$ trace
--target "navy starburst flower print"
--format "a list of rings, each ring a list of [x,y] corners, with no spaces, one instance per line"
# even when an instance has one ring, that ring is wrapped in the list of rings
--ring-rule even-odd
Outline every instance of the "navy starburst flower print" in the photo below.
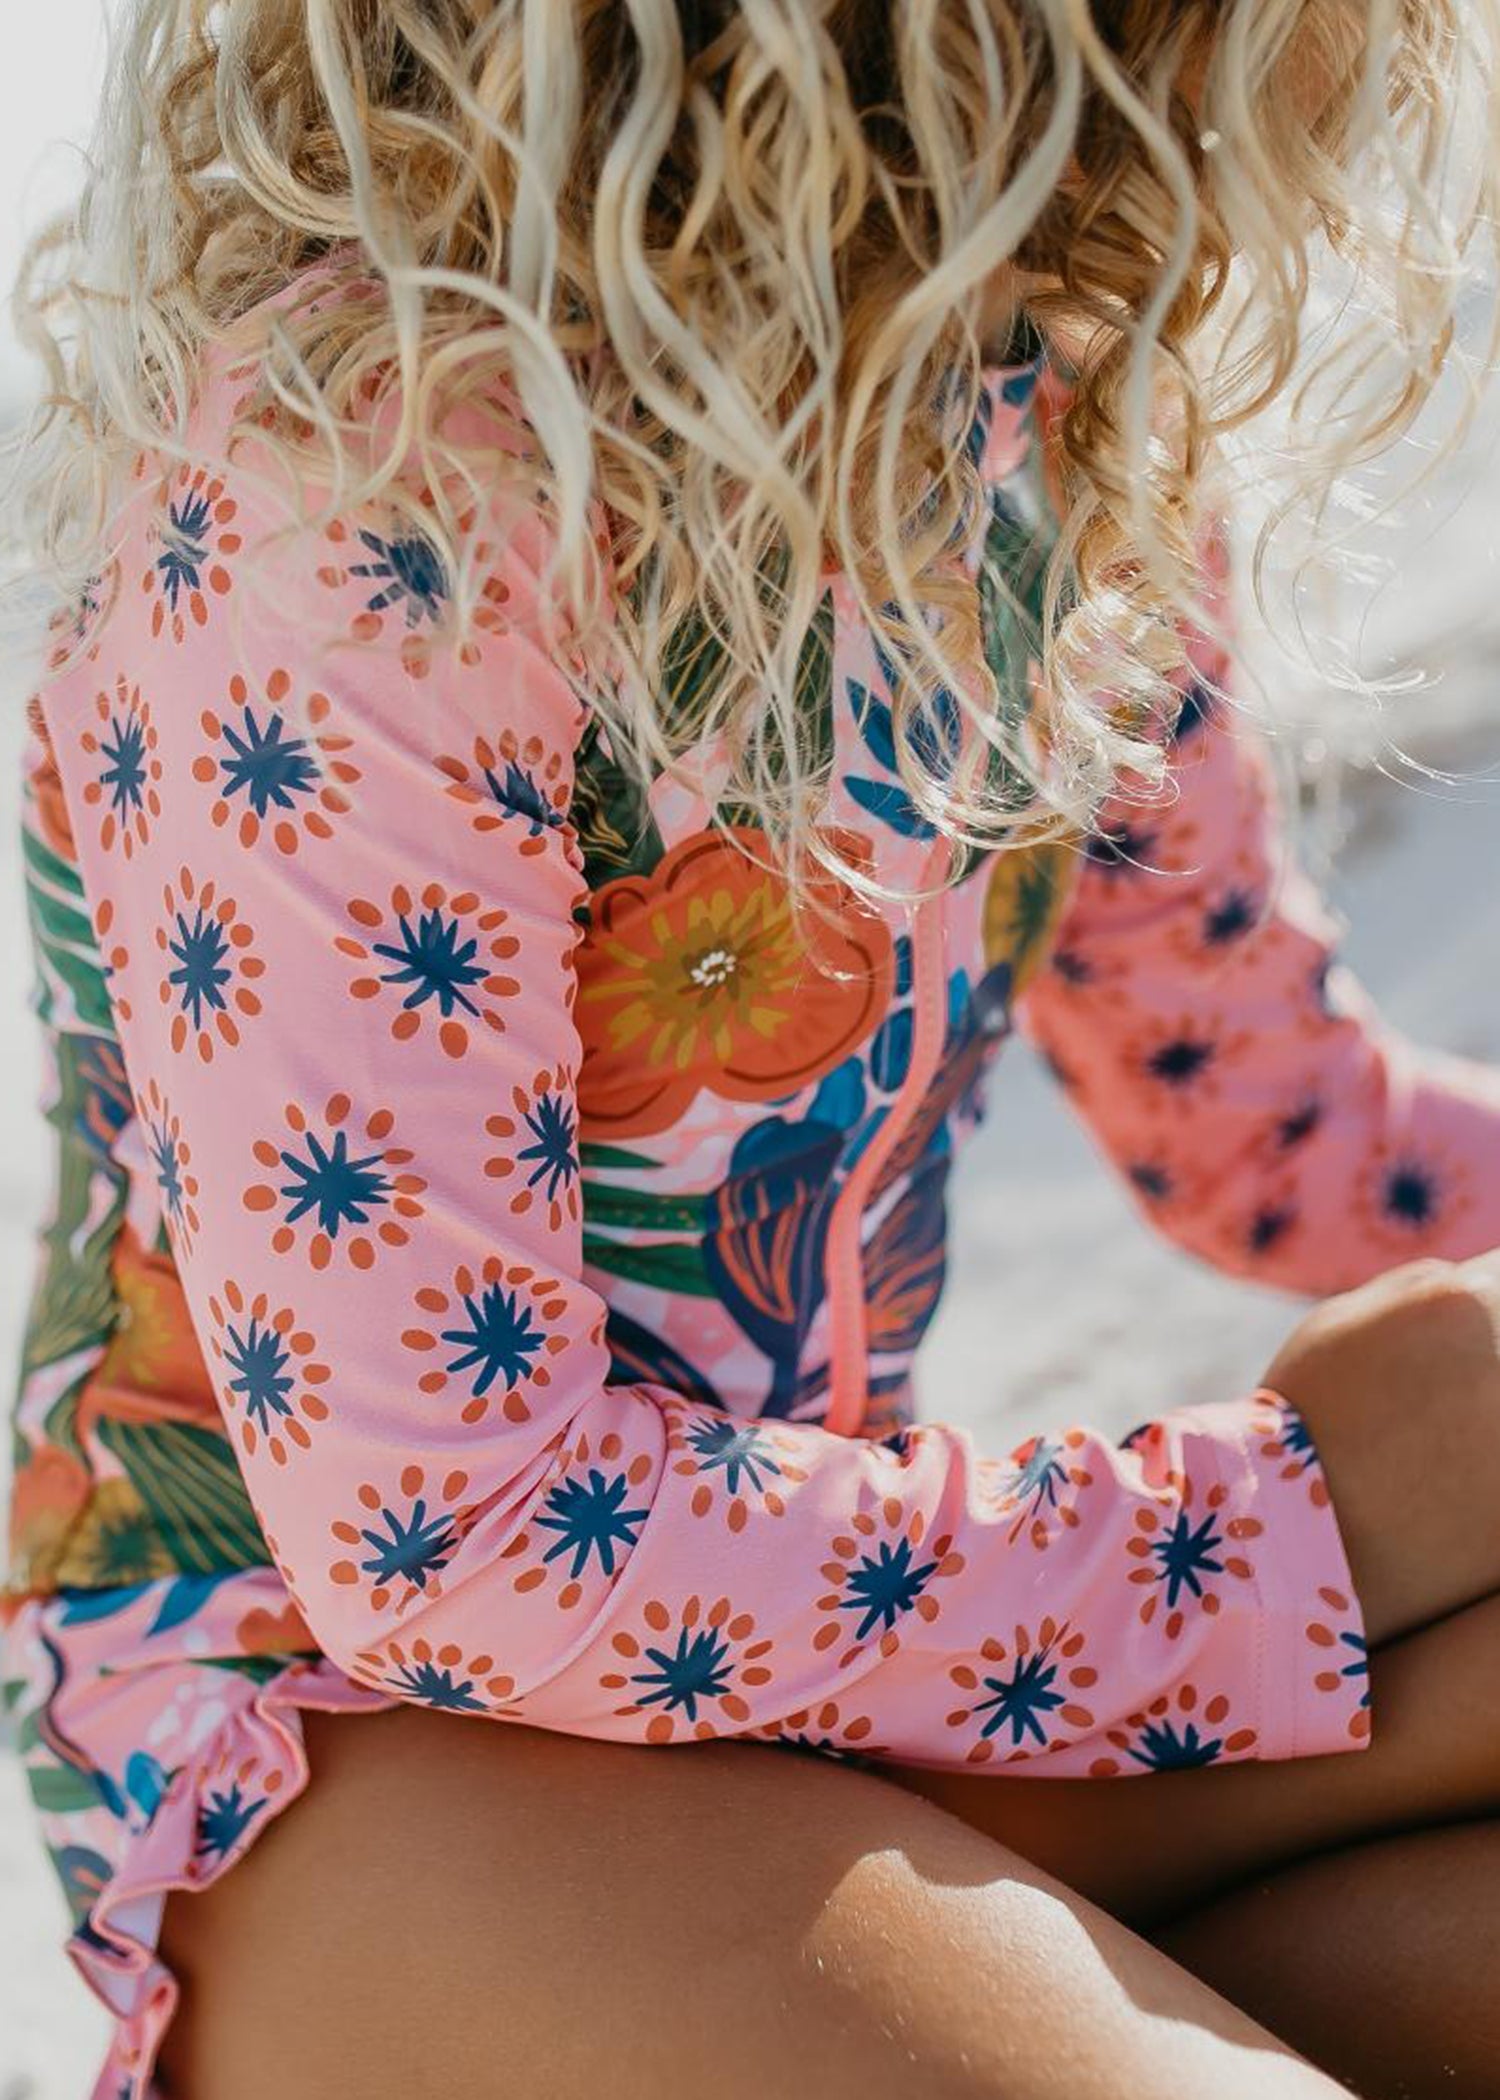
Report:
[[[536,1073],[529,1087],[517,1085],[511,1091],[509,1111],[500,1110],[485,1119],[487,1135],[503,1141],[503,1149],[483,1161],[486,1175],[507,1185],[509,1209],[523,1217],[537,1204],[544,1204],[553,1231],[580,1216],[582,1187],[576,1106],[576,1077],[570,1068],[558,1067]]]
[[[599,1468],[591,1468],[586,1479],[574,1476],[560,1482],[548,1493],[542,1514],[536,1519],[539,1528],[558,1533],[543,1557],[548,1563],[569,1552],[573,1554],[569,1575],[574,1581],[583,1575],[592,1554],[596,1556],[602,1574],[613,1577],[616,1569],[616,1550],[635,1546],[639,1527],[650,1513],[648,1507],[625,1507],[630,1484],[624,1471],[607,1478]]]
[[[643,1688],[636,1693],[636,1703],[643,1707],[659,1704],[670,1710],[682,1710],[689,1721],[697,1721],[699,1701],[722,1698],[732,1687],[732,1672],[729,1644],[720,1629],[711,1625],[695,1628],[681,1626],[674,1648],[645,1647],[644,1656],[653,1668],[632,1673],[630,1683]]]
[[[398,1696],[440,1711],[474,1713],[487,1712],[485,1702],[476,1696],[472,1677],[457,1677],[452,1668],[429,1658],[407,1662],[386,1680],[387,1688]]]
[[[232,1277],[208,1297],[208,1346],[219,1368],[215,1378],[229,1413],[236,1417],[239,1440],[248,1458],[264,1450],[276,1466],[284,1466],[310,1448],[318,1425],[328,1420],[331,1409],[322,1392],[332,1378],[331,1366],[317,1359],[315,1336],[299,1326],[290,1307],[276,1307],[265,1293],[247,1294]]]
[[[1056,1508],[1059,1487],[1067,1479],[1066,1469],[1062,1462],[1063,1446],[1040,1435],[1025,1460],[1002,1483],[1001,1492],[1008,1499],[1036,1509],[1044,1504]]]
[[[301,1153],[283,1149],[279,1158],[290,1178],[278,1191],[286,1201],[285,1220],[292,1226],[308,1215],[314,1216],[319,1230],[334,1241],[348,1225],[367,1223],[371,1212],[389,1201],[391,1186],[380,1151],[358,1156],[350,1151],[347,1131],[338,1129],[327,1142],[311,1129],[304,1134]]]
[[[1313,1682],[1318,1692],[1337,1695],[1337,1706],[1349,1738],[1363,1742],[1370,1734],[1371,1695],[1367,1641],[1358,1621],[1358,1613],[1350,1596],[1331,1585],[1323,1585],[1316,1595],[1327,1616],[1311,1618],[1305,1628],[1306,1638],[1318,1654]]]
[[[1174,1609],[1184,1589],[1196,1600],[1204,1595],[1204,1576],[1223,1573],[1224,1563],[1214,1557],[1224,1541],[1215,1527],[1215,1518],[1209,1514],[1196,1527],[1186,1511],[1178,1514],[1165,1536],[1152,1542],[1150,1551],[1159,1563],[1158,1578],[1166,1584],[1168,1609]]]
[[[476,1017],[481,1009],[469,995],[469,988],[483,982],[489,973],[488,965],[478,959],[478,940],[466,935],[460,920],[434,907],[415,917],[403,914],[398,921],[399,941],[373,943],[373,953],[392,966],[380,974],[384,983],[410,987],[402,1004],[409,1009],[434,1001],[445,1020],[458,1008]]]
[[[204,1026],[204,1008],[222,1012],[226,1004],[224,988],[233,978],[227,931],[219,919],[205,913],[200,905],[191,919],[182,911],[175,913],[175,932],[169,935],[168,948],[175,965],[168,973],[168,983],[174,988],[181,1009],[196,1030]]]
[[[1127,1176],[1133,1187],[1148,1201],[1164,1202],[1172,1195],[1174,1186],[1171,1174],[1165,1167],[1153,1162],[1136,1162],[1127,1167]]]
[[[1295,1205],[1264,1205],[1253,1214],[1247,1234],[1248,1251],[1256,1255],[1265,1254],[1281,1243],[1296,1225],[1298,1216]]]
[[[287,1342],[274,1326],[254,1316],[246,1324],[226,1326],[224,1357],[228,1370],[228,1386],[261,1434],[268,1433],[274,1418],[288,1418],[292,1412],[291,1395],[297,1380]]]
[[[1420,1232],[1433,1223],[1440,1208],[1437,1177],[1421,1162],[1409,1160],[1396,1163],[1385,1175],[1381,1189],[1381,1202],[1384,1213],[1392,1221]]]
[[[459,1419],[469,1425],[495,1410],[516,1423],[531,1419],[531,1398],[551,1383],[553,1360],[568,1349],[567,1299],[559,1280],[540,1275],[530,1263],[509,1264],[491,1255],[477,1269],[460,1263],[443,1283],[426,1283],[413,1295],[420,1322],[402,1330],[401,1345],[434,1362],[418,1379],[419,1391],[436,1397],[457,1381],[466,1394]]]
[[[1128,1753],[1136,1763],[1151,1771],[1176,1771],[1202,1768],[1218,1761],[1224,1749],[1224,1738],[1206,1732],[1201,1733],[1196,1723],[1189,1721],[1180,1727],[1170,1719],[1159,1722],[1147,1722]]]
[[[535,839],[546,828],[554,828],[564,823],[564,813],[555,807],[533,775],[508,757],[503,757],[504,771],[503,778],[497,769],[501,761],[497,755],[496,763],[482,767],[482,776],[497,809],[506,817],[520,817],[528,827],[528,836]]]
[[[423,619],[437,621],[449,592],[446,573],[439,554],[428,539],[413,532],[388,540],[362,528],[357,535],[373,559],[350,565],[350,573],[377,587],[367,600],[368,610],[378,613],[392,607],[402,607],[408,627]]]
[[[88,766],[82,786],[82,803],[99,816],[99,840],[106,853],[118,846],[127,862],[149,839],[152,824],[161,814],[160,786],[163,773],[159,736],[149,704],[139,690],[122,672],[116,677],[113,690],[96,693],[91,716],[78,741]]]
[[[742,1478],[756,1494],[763,1490],[766,1476],[781,1477],[782,1469],[773,1455],[768,1439],[755,1425],[743,1425],[728,1417],[699,1416],[693,1420],[686,1433],[686,1445],[695,1453],[702,1471],[723,1469],[726,1491],[733,1496],[741,1491]]]
[[[469,1051],[471,1023],[479,1022],[499,1033],[507,1026],[501,1004],[520,993],[520,981],[505,968],[520,955],[520,937],[508,929],[508,915],[502,907],[486,907],[472,890],[450,894],[442,884],[428,883],[418,892],[406,883],[397,883],[386,900],[359,896],[348,901],[347,910],[356,931],[339,936],[334,945],[360,968],[349,989],[357,1000],[387,1002],[390,1030],[397,1041],[414,1041],[431,1026],[444,1053],[457,1061]],[[388,999],[392,989],[399,995],[399,1003]]]
[[[1156,831],[1124,821],[1103,830],[1091,832],[1084,844],[1084,857],[1088,864],[1112,876],[1132,876],[1150,872],[1151,857],[1158,844],[1160,834]]]
[[[191,1043],[204,1063],[241,1043],[243,1026],[262,1014],[263,1002],[257,986],[265,971],[252,928],[241,916],[233,898],[221,895],[214,880],[199,883],[189,868],[183,867],[175,880],[164,885],[165,917],[156,929],[155,942],[165,967],[159,997],[170,1012],[169,1041],[178,1054]]]
[[[105,764],[99,775],[99,781],[117,818],[124,822],[142,808],[147,782],[146,730],[139,713],[132,711],[126,714],[112,713],[98,743]]]
[[[163,551],[156,561],[162,591],[175,612],[181,591],[198,591],[210,557],[209,538],[213,506],[204,490],[194,490],[190,495],[168,504],[166,524],[162,528]]]
[[[458,1532],[450,1514],[429,1511],[428,1501],[419,1494],[405,1513],[389,1507],[381,1507],[377,1520],[383,1528],[362,1527],[359,1536],[370,1551],[358,1566],[382,1590],[401,1580],[420,1590],[446,1565],[458,1543]]]
[[[198,1809],[194,1856],[214,1861],[221,1860],[228,1854],[267,1806],[266,1799],[248,1796],[236,1780],[227,1788],[209,1793]]]
[[[882,1541],[875,1555],[863,1555],[850,1567],[840,1608],[861,1614],[854,1638],[863,1641],[878,1624],[889,1631],[912,1607],[939,1567],[936,1560],[917,1562],[910,1538],[902,1537],[894,1543]]]
[[[213,602],[222,600],[233,588],[232,562],[243,542],[236,523],[238,506],[222,479],[207,468],[186,461],[177,469],[148,533],[152,558],[140,580],[151,601],[150,633],[153,640],[165,637],[180,645],[191,631],[208,625]]]
[[[1361,1688],[1360,1709],[1368,1709],[1372,1703],[1369,1682],[1368,1644],[1364,1636],[1352,1631],[1344,1630],[1337,1635],[1338,1645],[1346,1651],[1349,1658],[1338,1674],[1342,1679],[1358,1683]]]
[[[1293,1151],[1312,1137],[1323,1121],[1324,1111],[1321,1102],[1309,1099],[1280,1119],[1276,1126],[1276,1144],[1281,1151]]]
[[[1092,982],[1094,970],[1088,959],[1074,950],[1058,947],[1052,954],[1049,966],[1063,982],[1075,987],[1080,987]]]
[[[1277,1442],[1279,1453],[1294,1464],[1300,1472],[1320,1466],[1321,1461],[1309,1426],[1301,1414],[1287,1409],[1280,1420]]]
[[[226,722],[219,733],[228,754],[218,761],[220,792],[227,802],[240,795],[258,820],[264,820],[270,810],[293,810],[298,798],[313,794],[319,785],[319,766],[308,739],[290,733],[280,712],[270,714],[262,727],[250,706],[244,707],[239,723]]]
[[[1212,1042],[1180,1034],[1159,1045],[1149,1053],[1145,1061],[1145,1067],[1150,1076],[1168,1086],[1179,1089],[1192,1085],[1213,1062],[1216,1052]]]
[[[683,1724],[696,1740],[712,1737],[725,1717],[743,1727],[755,1718],[745,1692],[769,1683],[774,1674],[767,1660],[774,1643],[768,1638],[755,1638],[755,1619],[749,1612],[736,1612],[727,1596],[709,1603],[696,1594],[670,1608],[659,1597],[648,1597],[640,1608],[643,1630],[638,1634],[623,1627],[611,1638],[610,1647],[625,1667],[614,1667],[598,1679],[602,1688],[627,1697],[629,1703],[615,1709],[620,1716],[645,1715],[644,1735],[647,1742],[671,1742]],[[712,1718],[699,1712],[711,1701],[718,1710]]]
[[[210,814],[215,826],[231,826],[241,846],[252,850],[264,838],[289,858],[310,843],[331,840],[337,824],[354,807],[349,791],[363,777],[353,760],[351,738],[334,724],[333,703],[325,692],[304,688],[280,665],[254,685],[239,672],[228,680],[228,706],[204,708],[198,722],[208,745],[192,761],[191,776],[212,795]]]
[[[371,1268],[382,1249],[407,1245],[410,1238],[409,1224],[424,1215],[425,1178],[411,1171],[412,1152],[393,1142],[395,1118],[389,1109],[377,1108],[355,1125],[348,1095],[331,1095],[316,1126],[298,1103],[290,1103],[284,1113],[289,1139],[257,1138],[250,1150],[267,1178],[247,1186],[241,1199],[249,1212],[280,1214],[270,1242],[277,1254],[288,1254],[298,1243],[306,1227],[306,1253],[314,1269],[324,1269],[338,1251],[354,1268]]]
[[[180,1223],[183,1213],[185,1194],[179,1161],[178,1141],[163,1121],[150,1127],[148,1144],[164,1216],[173,1224]]]
[[[508,1392],[526,1377],[538,1353],[544,1348],[546,1336],[530,1304],[522,1304],[519,1291],[497,1281],[486,1284],[481,1291],[465,1295],[460,1302],[466,1325],[442,1330],[439,1338],[459,1352],[446,1363],[449,1374],[465,1376],[476,1399],[485,1395],[498,1379]]]
[[[1205,912],[1202,925],[1204,943],[1211,947],[1227,947],[1254,929],[1259,919],[1259,908],[1255,897],[1245,889],[1233,889]]]
[[[987,1739],[1008,1726],[1013,1746],[1019,1747],[1029,1739],[1044,1748],[1048,1739],[1045,1717],[1066,1705],[1066,1694],[1057,1686],[1058,1666],[1046,1647],[1017,1659],[1008,1677],[986,1676],[981,1680],[986,1696],[974,1701],[974,1712],[986,1714],[980,1733]]]
[[[547,1202],[556,1203],[560,1193],[570,1190],[581,1169],[576,1144],[577,1116],[567,1099],[559,1092],[544,1091],[524,1114],[524,1121],[532,1136],[532,1142],[517,1149],[516,1161],[527,1169],[527,1185],[532,1189],[544,1184]]]

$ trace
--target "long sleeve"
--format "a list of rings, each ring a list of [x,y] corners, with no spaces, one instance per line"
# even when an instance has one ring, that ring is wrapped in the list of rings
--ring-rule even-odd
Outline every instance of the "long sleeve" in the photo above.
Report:
[[[922,1424],[876,1443],[801,1423],[734,1419],[684,1392],[611,1380],[606,1303],[584,1272],[576,953],[590,902],[569,806],[583,710],[538,614],[539,531],[495,525],[473,644],[440,644],[425,616],[443,577],[415,546],[341,525],[318,547],[265,548],[248,490],[185,466],[143,508],[121,560],[145,589],[110,627],[99,661],[48,696],[50,729],[110,965],[112,998],[177,1264],[217,1396],[273,1559],[322,1651],[356,1681],[432,1707],[647,1743],[753,1731],[938,1765],[998,1762],[1040,1772],[1153,1769],[1151,1699],[1175,1685],[1225,1757],[1348,1747],[1359,1687],[1323,1684],[1304,1626],[1312,1587],[1355,1605],[1315,1456],[1275,1401],[1258,1395],[1164,1417],[1121,1449],[1083,1428],[986,1459],[965,1430]],[[254,546],[262,580],[251,605],[242,563]]]
[[[1173,741],[1167,793],[1144,802],[1121,795],[1102,812],[1048,965],[1031,984],[1019,1018],[1060,1076],[1069,1098],[1159,1231],[1224,1270],[1315,1295],[1350,1287],[1404,1260],[1429,1255],[1459,1260],[1500,1242],[1500,1073],[1440,1052],[1418,1049],[1385,1024],[1336,953],[1337,922],[1288,851],[1266,742],[1222,697],[1225,664],[1213,648],[1199,646],[1199,671]]]

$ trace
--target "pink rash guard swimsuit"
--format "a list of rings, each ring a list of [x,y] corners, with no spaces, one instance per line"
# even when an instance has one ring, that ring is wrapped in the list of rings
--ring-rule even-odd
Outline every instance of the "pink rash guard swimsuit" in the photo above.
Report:
[[[910,1364],[943,1285],[948,1170],[1007,1036],[1028,1031],[1154,1224],[1219,1266],[1308,1293],[1335,1290],[1418,1253],[1462,1257],[1500,1240],[1500,1081],[1392,1038],[1332,961],[1329,917],[1281,853],[1265,756],[1217,693],[1226,666],[1205,642],[1172,737],[1172,798],[1110,805],[1089,840],[980,857],[932,903],[876,908],[835,892],[818,968],[778,878],[738,848],[711,774],[634,790],[541,628],[536,523],[476,524],[486,570],[472,641],[458,648],[436,627],[451,581],[423,538],[376,515],[261,548],[277,518],[258,474],[219,467],[227,418],[255,382],[255,361],[206,366],[189,459],[143,466],[118,552],[34,702],[25,845],[58,1166],[18,1400],[6,1689],[44,1829],[73,1910],[76,1963],[118,2018],[98,2096],[145,2096],[176,1988],[154,1948],[164,1894],[223,1874],[307,1785],[299,1710],[393,1704],[640,1744],[733,1735],[1020,1778],[1141,1776],[1180,1765],[1355,1749],[1369,1733],[1361,1619],[1317,1454],[1298,1415],[1266,1391],[1163,1412],[1119,1446],[1084,1427],[982,1454],[967,1431],[913,1421]],[[887,664],[834,576],[804,657],[834,773],[832,821],[893,887],[915,883],[943,850],[899,780]],[[990,497],[989,560],[1031,562],[1046,517],[1032,363],[990,372],[974,441]]]

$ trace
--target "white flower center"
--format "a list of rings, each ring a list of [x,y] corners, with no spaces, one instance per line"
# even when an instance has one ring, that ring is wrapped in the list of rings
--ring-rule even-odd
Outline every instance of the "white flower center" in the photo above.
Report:
[[[712,988],[724,985],[735,973],[739,964],[736,955],[730,950],[718,948],[706,952],[690,966],[689,974],[692,981],[701,987]]]

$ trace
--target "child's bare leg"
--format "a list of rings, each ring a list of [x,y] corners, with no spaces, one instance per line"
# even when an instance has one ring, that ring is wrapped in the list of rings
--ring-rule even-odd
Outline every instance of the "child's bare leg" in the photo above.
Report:
[[[966,1827],[875,1776],[739,1742],[658,1748],[592,1742],[408,1710],[360,1718],[306,1717],[313,1784],[231,1873],[202,1893],[168,1899],[164,1951],[186,1988],[163,2055],[164,2090],[176,2100],[395,2100],[414,2094],[529,2094],[552,2100],[654,2100],[675,2092],[732,2100],[805,2092],[843,2100],[1113,2100],[1336,2100],[1332,2084],[1161,1953]]]
[[[1309,1861],[1190,1915],[1157,1939],[1165,1950],[1354,2087],[1368,2100],[1494,2100],[1500,2059],[1500,1823],[1412,1834]]]

